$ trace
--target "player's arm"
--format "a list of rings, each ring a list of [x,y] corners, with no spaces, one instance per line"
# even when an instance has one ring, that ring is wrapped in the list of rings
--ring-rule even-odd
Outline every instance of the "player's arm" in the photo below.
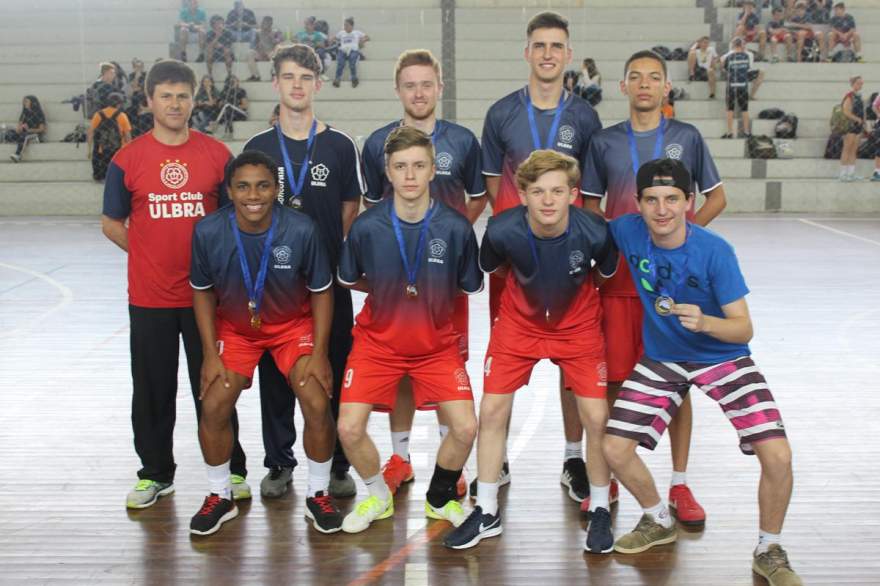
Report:
[[[468,200],[466,204],[466,216],[470,223],[473,225],[481,215],[487,204],[487,198],[485,195],[478,197],[468,197]]]
[[[479,266],[482,271],[502,278],[506,276],[509,270],[509,261],[495,248],[492,241],[488,225],[484,233],[482,242],[479,248]],[[490,218],[490,227],[492,222]]]
[[[683,327],[692,332],[706,334],[723,342],[734,344],[746,344],[751,340],[753,333],[752,325],[746,300],[742,298],[722,306],[723,318],[703,314],[701,309],[698,305],[684,304],[674,304],[672,314],[677,316]]]
[[[595,266],[593,270],[593,278],[594,284],[597,288],[616,274],[620,255],[613,237],[611,226],[605,219],[600,217],[598,220],[602,223],[602,229],[604,233],[604,238],[597,251],[593,255],[595,262]]]
[[[122,169],[115,161],[111,161],[107,171],[104,189],[101,222],[102,234],[124,251],[128,253],[128,220],[131,210],[131,194],[126,187],[124,173]]]
[[[101,223],[102,233],[111,241],[124,251],[128,253],[128,229],[126,224],[127,218],[120,219],[112,218],[105,215],[101,215]]]
[[[485,175],[486,191],[486,195],[494,210],[496,198],[500,186],[501,178],[500,176]]]
[[[711,190],[705,193],[706,199],[704,203],[695,214],[695,222],[701,226],[706,226],[724,210],[727,204],[726,195],[723,185],[720,184]]]
[[[344,241],[339,258],[339,263],[337,269],[336,281],[340,285],[346,288],[359,291],[366,293],[370,292],[369,284],[364,273],[358,258],[359,242],[357,225],[354,225]]]
[[[601,208],[601,198],[587,195],[583,196],[583,209],[594,213],[600,216],[603,216],[603,212]]]

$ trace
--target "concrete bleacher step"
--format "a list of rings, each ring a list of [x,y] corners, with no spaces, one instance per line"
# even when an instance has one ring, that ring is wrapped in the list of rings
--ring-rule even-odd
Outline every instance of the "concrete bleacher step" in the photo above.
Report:
[[[710,33],[710,25],[703,23],[681,23],[674,26],[656,26],[648,18],[626,24],[626,33],[625,38],[631,41],[646,40],[656,44],[665,44],[685,38],[697,38]],[[498,24],[490,26],[483,24],[470,24],[466,22],[457,25],[456,32],[457,42],[468,41],[509,41],[517,38],[521,49],[526,37],[524,24]],[[570,38],[574,45],[584,42],[617,41],[621,39],[622,23],[616,26],[607,24],[578,24],[572,23],[570,27]]]
[[[729,201],[724,213],[782,211],[789,213],[880,213],[880,185],[874,182],[864,181],[852,183],[842,183],[835,179],[809,179],[805,180],[789,179],[784,181],[761,179],[732,179],[723,181]]]
[[[839,160],[815,159],[802,159],[782,160],[778,159],[760,160],[737,158],[719,158],[716,154],[715,159],[721,177],[725,179],[741,179],[758,178],[770,180],[813,179],[834,179],[839,175]],[[869,176],[873,171],[874,165],[872,160],[858,160],[856,172],[864,176]],[[880,185],[877,185],[878,195],[880,197]]]

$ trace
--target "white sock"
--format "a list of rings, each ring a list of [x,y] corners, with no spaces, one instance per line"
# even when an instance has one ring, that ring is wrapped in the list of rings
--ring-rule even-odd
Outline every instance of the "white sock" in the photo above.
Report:
[[[220,465],[214,466],[206,464],[206,472],[211,494],[216,494],[225,499],[231,499],[231,489],[230,460]]]
[[[410,435],[410,431],[408,429],[407,431],[397,432],[392,431],[391,433],[393,448],[393,453],[399,456],[405,460],[409,461],[409,453],[408,448]]]
[[[759,531],[759,539],[757,547],[755,551],[756,554],[761,554],[766,552],[771,544],[781,544],[781,534],[775,534],[763,531]]]
[[[376,497],[381,501],[386,502],[391,499],[392,496],[388,487],[381,473],[380,473],[370,478],[364,479],[364,482],[370,495]]]
[[[590,502],[589,511],[592,512],[599,508],[603,508],[610,511],[610,502],[609,498],[610,490],[610,484],[603,486],[597,486],[590,483],[589,487],[590,489]]]
[[[565,444],[564,459],[565,461],[576,458],[583,459],[582,441],[572,442],[566,441]]]
[[[499,482],[486,483],[478,480],[477,495],[477,501],[476,506],[481,507],[484,514],[497,515],[498,509],[498,501],[497,499],[499,487]]]
[[[680,472],[673,470],[671,479],[670,486],[683,485],[687,485],[686,472]]]
[[[439,437],[440,435],[441,440],[445,438],[449,431],[449,430],[448,426],[440,424],[438,426]]]
[[[874,174],[876,175],[880,175],[880,167],[875,167]]]
[[[848,166],[842,165],[840,167],[840,177],[845,177],[848,173]]]
[[[850,175],[854,175],[855,173],[855,165],[849,165],[847,168],[847,174]]]
[[[307,496],[314,496],[318,491],[322,491],[325,495],[329,494],[328,489],[331,475],[332,457],[325,462],[317,462],[307,458],[308,468],[308,489]]]
[[[661,500],[656,506],[649,508],[644,508],[643,512],[652,516],[655,521],[662,526],[667,529],[673,526],[673,520],[666,506],[665,506]]]

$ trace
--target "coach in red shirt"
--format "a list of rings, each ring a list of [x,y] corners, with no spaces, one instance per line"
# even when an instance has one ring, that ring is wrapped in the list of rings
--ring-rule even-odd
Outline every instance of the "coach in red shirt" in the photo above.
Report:
[[[138,472],[139,481],[127,498],[127,507],[136,509],[150,507],[160,497],[174,492],[173,430],[175,425],[179,340],[182,335],[196,411],[200,414],[199,389],[202,349],[193,311],[193,293],[188,281],[194,225],[225,202],[224,172],[231,155],[225,144],[188,128],[196,82],[195,73],[180,61],[166,60],[153,65],[146,79],[147,100],[154,117],[154,129],[120,149],[110,164],[105,185],[102,221],[103,234],[128,253],[128,278],[131,362],[133,382],[132,419],[135,448],[143,466]],[[245,481],[245,456],[237,440],[238,422],[234,413],[235,446],[232,454],[233,497],[250,498],[250,490]]]

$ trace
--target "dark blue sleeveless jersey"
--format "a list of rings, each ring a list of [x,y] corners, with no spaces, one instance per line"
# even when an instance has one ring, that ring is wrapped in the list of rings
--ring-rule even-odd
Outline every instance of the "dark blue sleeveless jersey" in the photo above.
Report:
[[[434,201],[435,210],[430,220],[424,247],[418,253],[421,258],[417,281],[418,294],[415,298],[406,296],[407,278],[391,219],[393,199],[385,199],[356,218],[343,247],[338,273],[339,281],[345,284],[353,284],[363,277],[368,281],[369,291],[363,309],[357,317],[354,334],[357,339],[364,339],[385,351],[404,356],[422,356],[436,353],[458,343],[458,337],[453,330],[452,319],[455,297],[462,291],[470,295],[482,289],[483,279],[478,262],[478,246],[473,229],[466,218],[441,202]],[[422,223],[400,222],[408,260],[414,262]]]
[[[487,113],[481,138],[482,144],[483,174],[490,176],[501,176],[501,181],[493,209],[495,214],[520,204],[515,179],[516,168],[535,150],[527,112],[527,88],[523,88],[504,97],[492,105]],[[577,96],[566,93],[565,107],[556,136],[552,138],[550,148],[575,158],[583,170],[586,159],[589,144],[593,134],[602,128],[599,116],[589,103]],[[545,145],[556,110],[535,110],[535,119],[542,149]]]
[[[484,271],[493,272],[506,263],[510,266],[500,306],[499,319],[509,319],[521,327],[539,331],[542,336],[566,336],[600,327],[601,319],[600,300],[590,273],[594,266],[606,277],[613,275],[617,265],[618,255],[605,220],[597,215],[570,205],[569,227],[562,235],[550,239],[534,238],[535,254],[530,243],[526,208],[521,207],[508,210],[490,219],[481,245],[480,264]]]
[[[306,214],[283,207],[276,203],[272,212],[278,219],[271,246],[264,292],[260,310],[261,319],[267,324],[294,322],[311,315],[308,293],[323,291],[332,285],[332,275],[326,253],[314,223]],[[198,223],[195,229],[192,244],[191,286],[196,289],[214,289],[218,299],[218,314],[242,333],[253,337],[255,331],[250,325],[250,317],[247,309],[248,295],[237,250],[236,241],[229,215],[233,209],[232,205],[227,205]],[[253,282],[255,282],[267,233],[253,234],[240,232]]]
[[[480,197],[485,195],[485,185],[482,173],[482,165],[480,145],[475,135],[469,129],[454,123],[437,119],[431,136],[434,143],[436,174],[430,185],[430,191],[433,198],[462,213],[466,211],[467,196]],[[393,193],[392,187],[385,174],[384,144],[389,133],[401,125],[401,121],[395,121],[373,132],[364,143],[363,151],[364,167],[368,191],[365,199],[372,203],[391,197]]]

